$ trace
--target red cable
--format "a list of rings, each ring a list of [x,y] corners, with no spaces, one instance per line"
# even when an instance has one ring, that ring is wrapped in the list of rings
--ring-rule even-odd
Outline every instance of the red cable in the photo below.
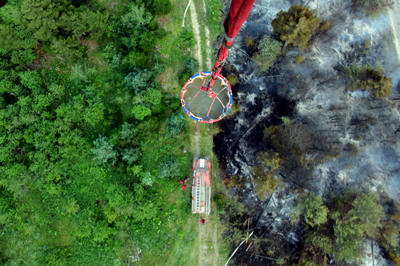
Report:
[[[198,95],[201,90],[201,88],[200,88],[195,95],[190,103],[190,106],[194,100]]]
[[[224,61],[228,55],[229,48],[233,44],[233,40],[236,37],[242,25],[246,20],[254,4],[255,0],[232,0],[229,13],[228,30],[226,34],[228,38],[232,39],[232,40],[225,40],[218,53],[217,59],[214,65],[213,70],[212,77],[216,77],[220,74],[222,67],[220,67]],[[212,89],[213,85],[214,85],[215,79],[211,79],[208,85],[207,91],[208,90]]]
[[[224,108],[225,106],[222,102],[218,96],[215,97],[219,100],[219,101]]]
[[[214,98],[212,103],[211,104],[207,114],[206,117],[209,116],[210,113],[213,105],[215,101],[216,98]]]

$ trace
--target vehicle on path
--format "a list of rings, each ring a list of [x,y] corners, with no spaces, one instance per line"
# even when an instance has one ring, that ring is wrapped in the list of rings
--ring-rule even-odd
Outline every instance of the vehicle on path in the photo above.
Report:
[[[209,158],[203,157],[195,157],[193,161],[193,170],[192,193],[192,212],[193,214],[197,213],[202,214],[209,215],[211,206],[210,204],[211,192],[210,174],[211,170],[211,162]]]

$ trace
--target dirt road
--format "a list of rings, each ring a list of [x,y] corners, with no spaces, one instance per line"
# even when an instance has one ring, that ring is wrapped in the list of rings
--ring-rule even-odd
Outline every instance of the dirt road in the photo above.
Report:
[[[216,211],[215,204],[212,204],[211,214],[208,216],[196,216],[198,219],[192,219],[193,225],[196,231],[197,235],[196,243],[193,248],[191,256],[193,258],[197,258],[193,261],[193,265],[199,265],[203,266],[214,265],[223,265],[225,258],[221,257],[219,251],[219,244],[220,238],[219,234],[220,230],[218,230],[220,226],[219,217]],[[199,72],[209,70],[211,70],[211,57],[212,51],[210,45],[210,35],[208,27],[204,27],[200,28],[199,18],[206,20],[206,10],[204,1],[198,1],[197,3],[203,7],[199,10],[200,15],[199,17],[194,1],[192,1],[190,6],[191,22],[196,45],[194,51],[194,57],[199,61]],[[207,154],[212,154],[212,146],[213,137],[204,125],[197,124],[191,127],[191,144],[192,154],[195,156],[199,156]],[[200,30],[205,30],[204,34],[207,40],[202,43],[206,43],[207,58],[202,58],[201,49]],[[211,177],[211,187],[213,192],[213,183],[216,182],[216,177]],[[205,219],[205,224],[200,223],[201,218]],[[205,66],[208,69],[200,69]],[[204,61],[207,65],[202,65]],[[205,151],[204,149],[210,149],[209,151]],[[215,168],[219,166],[211,166]],[[191,121],[190,121],[190,123],[196,123]],[[206,21],[204,24],[207,25]]]

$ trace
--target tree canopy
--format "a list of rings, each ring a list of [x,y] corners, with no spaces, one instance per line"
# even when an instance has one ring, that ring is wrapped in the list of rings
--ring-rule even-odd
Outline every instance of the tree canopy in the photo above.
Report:
[[[299,5],[292,5],[288,11],[280,11],[275,19],[271,23],[274,29],[274,34],[279,37],[282,41],[287,43],[287,45],[291,45],[296,46],[303,50],[307,48],[310,40],[320,24],[320,20],[314,12],[310,10],[306,7]]]
[[[0,246],[0,260],[2,264],[59,265],[107,265],[135,263],[140,250],[146,249],[157,255],[167,254],[170,228],[160,221],[175,221],[177,214],[174,210],[175,203],[164,200],[176,190],[171,180],[183,174],[191,156],[182,152],[183,140],[186,136],[185,123],[176,113],[177,107],[169,94],[164,92],[155,77],[161,73],[168,61],[163,59],[155,48],[167,34],[157,25],[156,17],[172,9],[169,0],[139,1],[54,1],[10,0],[0,6]],[[169,134],[169,127],[174,128],[174,135]],[[172,121],[167,125],[163,122],[168,119]],[[190,200],[178,199],[185,204]],[[183,53],[179,47],[176,52]]]

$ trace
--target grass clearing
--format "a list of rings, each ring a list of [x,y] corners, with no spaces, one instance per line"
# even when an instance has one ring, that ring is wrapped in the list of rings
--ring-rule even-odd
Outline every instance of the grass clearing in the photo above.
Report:
[[[210,32],[210,38],[212,42],[214,42],[219,34],[223,31],[221,24],[222,17],[221,10],[223,9],[223,5],[222,1],[218,0],[204,0],[206,5],[206,12],[207,22]]]

